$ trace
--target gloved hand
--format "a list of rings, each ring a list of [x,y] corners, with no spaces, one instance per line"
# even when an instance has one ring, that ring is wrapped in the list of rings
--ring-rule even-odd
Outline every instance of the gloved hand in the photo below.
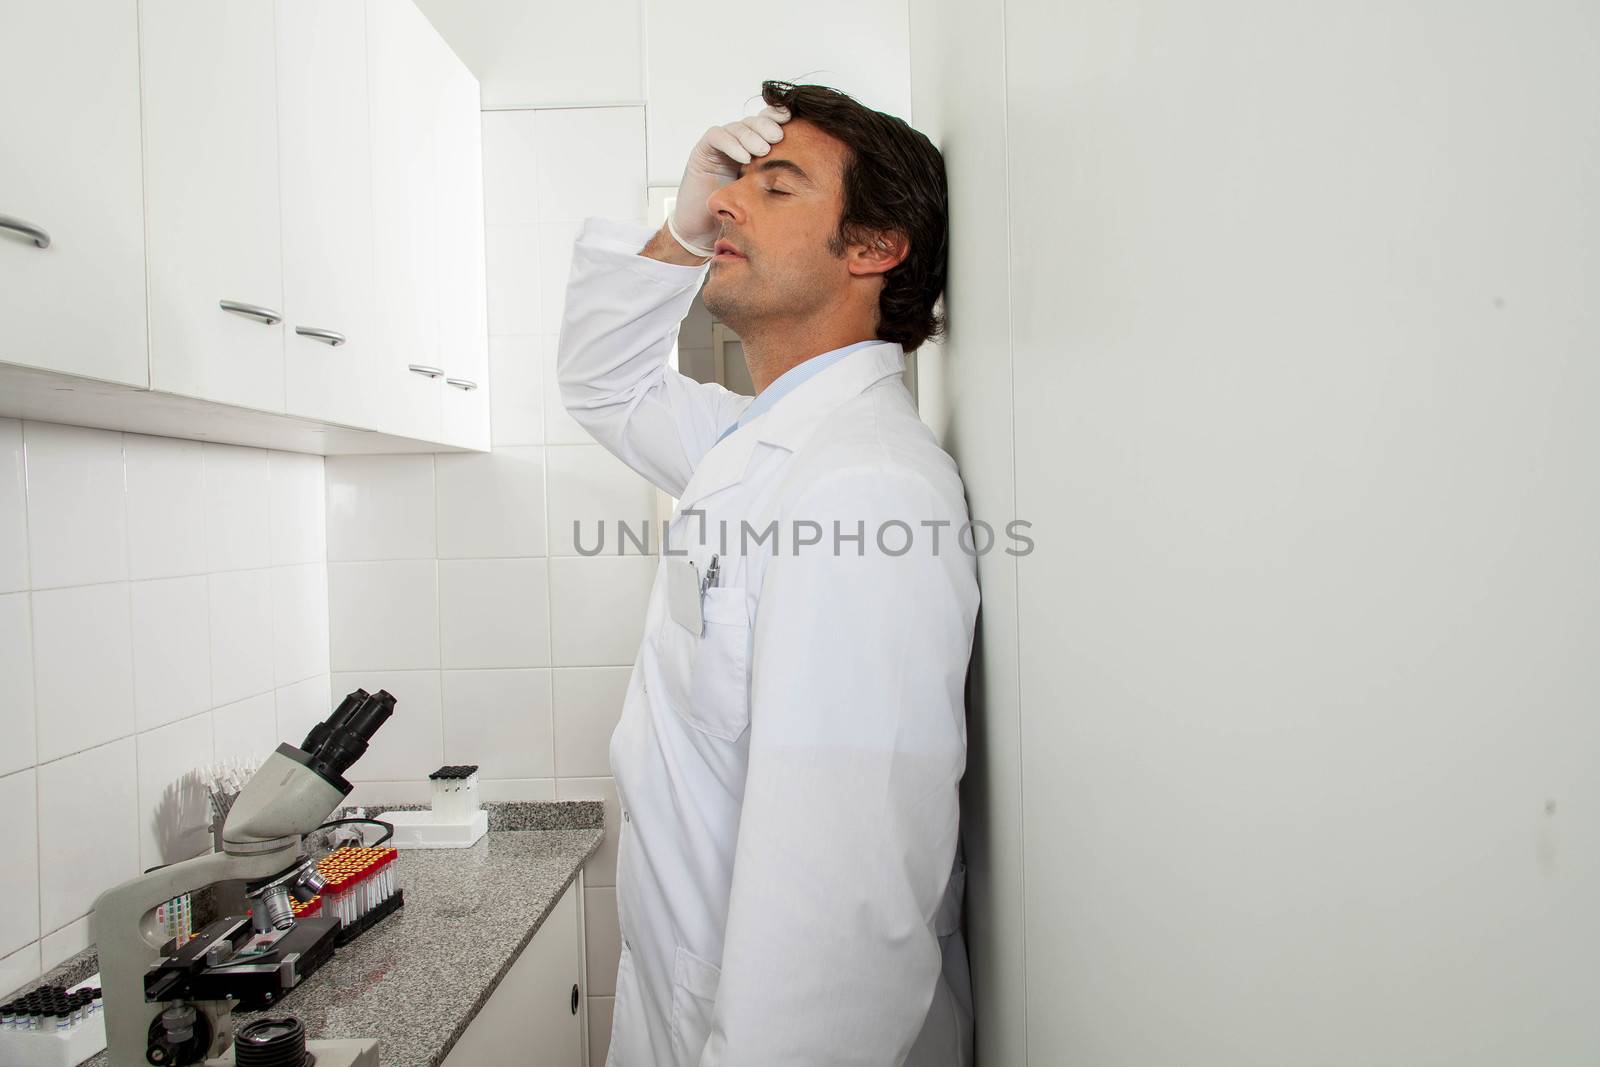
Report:
[[[757,114],[723,126],[710,127],[692,150],[678,190],[674,210],[667,220],[669,232],[690,254],[710,258],[722,225],[708,206],[709,197],[719,188],[737,179],[740,166],[768,153],[783,136],[782,125],[792,118],[786,108],[768,106]]]

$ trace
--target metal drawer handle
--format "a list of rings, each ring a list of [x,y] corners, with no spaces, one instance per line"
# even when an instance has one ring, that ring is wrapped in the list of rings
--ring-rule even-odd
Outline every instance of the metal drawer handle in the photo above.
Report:
[[[430,378],[437,378],[442,377],[444,373],[442,369],[434,366],[415,364],[409,364],[409,370],[415,373],[422,374]]]
[[[446,378],[447,384],[461,389],[467,391],[475,390],[478,387],[476,382],[470,380],[455,378]]]
[[[295,332],[299,335],[327,343],[331,346],[336,347],[345,343],[347,339],[342,333],[332,330],[307,326],[295,326]]]
[[[256,319],[267,325],[273,325],[282,321],[282,316],[277,312],[267,308],[246,303],[228,300],[222,300],[219,305],[222,310],[243,316]]]
[[[47,231],[42,228],[17,218],[0,214],[0,229],[13,231],[30,239],[40,250],[50,247],[51,239]]]

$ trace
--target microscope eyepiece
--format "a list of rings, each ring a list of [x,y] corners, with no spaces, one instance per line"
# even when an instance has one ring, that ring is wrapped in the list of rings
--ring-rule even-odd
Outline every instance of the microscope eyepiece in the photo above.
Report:
[[[364,754],[373,735],[392,714],[396,701],[385,689],[375,694],[368,694],[351,709],[345,710],[350,698],[341,704],[326,724],[329,728],[315,749],[306,749],[311,766],[326,777],[339,776]]]
[[[313,727],[300,747],[304,752],[315,753],[333,731],[339,728],[370,696],[366,690],[359,688],[346,696],[327,719]]]

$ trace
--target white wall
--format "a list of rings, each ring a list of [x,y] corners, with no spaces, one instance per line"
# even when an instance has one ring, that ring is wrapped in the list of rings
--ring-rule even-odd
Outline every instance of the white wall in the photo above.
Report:
[[[87,945],[89,909],[99,892],[149,867],[210,850],[208,800],[189,772],[230,756],[264,757],[284,737],[299,738],[331,709],[329,694],[322,458],[42,423],[0,420],[0,737],[0,857],[0,884],[8,903],[0,913],[0,991],[10,990]]]
[[[843,90],[873,108],[904,116],[910,109],[908,24],[906,0],[815,0],[807,4],[736,4],[721,0],[649,0],[644,5],[647,67],[645,81],[649,120],[649,180],[652,185],[677,185],[691,148],[709,126],[729,122],[761,109],[760,84],[766,78],[824,84]]]
[[[585,0],[581,3],[541,3],[528,0],[416,0],[418,6],[480,82],[482,105],[486,110],[628,103],[637,103],[643,98],[643,8],[648,0]]]
[[[635,528],[654,518],[655,490],[593,441],[562,409],[555,383],[555,352],[572,244],[582,217],[644,218],[644,113],[642,107],[487,111],[482,118],[485,164],[493,450],[487,454],[337,457],[327,459],[330,624],[334,689],[386,687],[400,699],[396,713],[350,774],[362,802],[427,801],[426,775],[443,763],[478,763],[486,800],[603,799],[607,806],[608,843],[585,867],[592,1063],[604,1063],[620,945],[615,902],[615,827],[621,825],[608,751],[639,640],[656,557],[616,553],[616,522]],[[572,539],[575,519],[590,550],[602,521],[608,535],[604,554],[581,557]]]
[[[1028,1063],[1130,1065],[1591,1063],[1600,1042],[1596,973],[1600,730],[1591,711],[1597,679],[1595,425],[1600,143],[1584,134],[1600,116],[1600,20],[1591,4],[1277,5],[1005,1],[1003,58],[987,48],[988,77],[1005,78],[1016,513],[1036,523],[1037,552],[1020,561],[1018,581]],[[945,8],[915,7],[919,70],[961,66],[967,42],[917,25]],[[945,113],[947,145],[982,136],[995,115]],[[993,184],[957,184],[953,212],[988,217]],[[952,314],[978,309],[953,281]]]
[[[708,126],[731,121],[760,109],[760,82],[769,79],[817,82],[842,89],[875,108],[902,115],[910,111],[907,3],[902,0],[817,0],[807,5],[730,4],[722,0],[594,0],[579,4],[530,3],[525,0],[418,0],[418,5],[480,81],[485,110],[646,103],[648,107],[649,184],[676,186],[690,149]],[[581,154],[570,163],[582,166]]]
[[[1008,270],[1007,129],[1002,0],[915,0],[911,8],[914,105],[910,121],[941,146],[952,203],[946,305],[949,332],[943,344],[926,346],[917,354],[919,409],[960,465],[972,517],[1002,531],[1016,514]],[[962,784],[963,842],[967,864],[966,931],[975,1000],[977,1061],[986,1065],[1023,1064],[1025,1059],[1025,906],[1022,877],[1022,800],[1017,643],[1017,559],[1000,551],[978,559],[982,601],[968,683],[968,770]]]

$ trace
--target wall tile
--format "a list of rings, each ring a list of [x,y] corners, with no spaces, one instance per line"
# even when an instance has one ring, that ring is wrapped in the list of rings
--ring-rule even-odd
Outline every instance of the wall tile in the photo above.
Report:
[[[581,226],[581,221],[544,222],[538,226],[538,272],[540,320],[539,329],[519,332],[560,333],[566,298],[566,291],[574,245]]]
[[[551,682],[549,669],[524,670],[445,670],[442,678],[445,763],[479,764],[482,779],[548,779],[554,777]]]
[[[26,469],[21,420],[0,418],[0,592],[23,590],[29,588],[26,497]]]
[[[530,110],[487,111],[482,114],[482,142],[485,220],[487,224],[530,223],[539,221],[538,200],[536,129],[538,112]]]
[[[36,979],[41,974],[39,944],[34,942],[10,955],[0,958],[0,991],[10,992]]]
[[[27,515],[32,588],[39,589],[116,581],[128,577],[127,521],[121,433],[48,423],[24,422],[23,431],[27,477]]]
[[[589,1063],[590,1067],[605,1067],[608,1059],[615,998],[590,996],[588,1001]]]
[[[266,692],[213,709],[211,715],[212,760],[243,759],[262,762],[284,739],[297,746],[305,732],[291,739],[280,735],[277,729],[276,697],[274,692]]]
[[[587,886],[615,886],[617,842],[622,823],[620,807],[614,780],[607,778],[558,778],[556,782],[556,799],[561,800],[603,800],[605,805],[604,816],[605,839],[600,848],[585,864],[584,877]]]
[[[0,823],[0,854],[5,857],[0,866],[0,892],[7,904],[0,911],[0,955],[10,955],[39,937],[38,851],[36,777],[33,768],[0,777],[0,809],[6,816]]]
[[[438,562],[429,559],[421,560],[329,564],[329,623],[333,671],[437,668],[439,664],[439,603]]]
[[[55,930],[88,913],[98,893],[139,873],[138,797],[134,738],[127,737],[38,767],[41,923],[44,930]]]
[[[137,735],[138,841],[140,869],[189,858],[211,848],[209,798],[200,772],[213,762],[212,714],[204,713]]]
[[[135,726],[128,582],[34,592],[32,598],[36,719],[39,760],[48,761],[133,733]]]
[[[381,781],[364,782],[352,780],[355,787],[345,803],[353,807],[363,807],[375,805],[415,804],[428,805],[431,800],[431,786],[424,776],[411,780]],[[366,760],[354,765],[358,770]]]
[[[132,579],[157,578],[202,574],[207,570],[205,502],[205,469],[201,442],[128,434],[124,438],[129,540],[129,574]]]
[[[549,525],[548,543],[551,555],[577,555],[579,545],[592,554],[598,545],[599,555],[642,554],[633,540],[623,537],[619,525],[625,524],[632,538],[642,541],[647,551],[653,551],[658,539],[654,487],[600,445],[553,446],[546,449]],[[579,524],[575,541],[574,522]]]
[[[543,378],[545,429],[546,444],[594,444],[594,439],[565,409],[560,393],[557,376],[558,360],[558,331],[539,337],[538,342],[543,365]]]
[[[435,527],[434,457],[430,455],[328,456],[325,462],[328,560],[351,561],[433,558],[437,551]]]
[[[515,559],[507,560],[440,560],[439,565],[440,646],[443,666],[450,668],[516,668],[541,667],[550,665],[550,618],[545,560],[539,559]]]
[[[384,688],[396,698],[395,712],[376,733],[368,750],[346,775],[353,781],[394,780],[420,781],[444,764],[442,729],[440,673],[436,670],[335,673],[332,691],[343,694],[360,687],[374,693]]]
[[[48,971],[90,946],[90,917],[85,915],[46,935],[39,942],[42,970]]]
[[[615,887],[606,886],[586,886],[584,890],[586,966],[589,995],[594,996],[614,996],[621,945]]]
[[[274,568],[271,573],[273,604],[274,680],[279,687],[317,675],[329,673],[328,591],[326,565],[321,562]]]
[[[479,559],[542,556],[546,553],[544,450],[540,447],[497,448],[491,453],[441,455],[437,456],[439,558]]]
[[[133,582],[129,586],[132,633],[134,698],[137,729],[146,730],[206,711],[212,704],[209,583],[206,575]]]
[[[6,739],[0,747],[0,774],[10,774],[37,762],[33,648],[31,634],[29,594],[25,593],[0,594],[0,678],[5,680],[0,687],[0,736]]]
[[[592,216],[643,221],[647,207],[645,172],[645,120],[643,107],[546,109],[536,112],[537,162],[537,195],[540,221],[581,220]],[[592,165],[574,166],[573,160],[583,160]]]
[[[595,668],[558,668],[552,672],[555,746],[555,772],[560,778],[612,776],[609,759],[610,740],[619,720],[632,671],[632,667],[599,667]]]
[[[543,391],[544,369],[541,350],[541,337],[527,335],[491,337],[489,341],[490,374],[493,385],[491,396],[491,430],[494,449],[517,445],[535,445],[544,443],[544,400]]]
[[[486,802],[531,802],[552,801],[556,799],[555,782],[553,778],[538,779],[494,779],[480,780],[480,798]]]
[[[325,674],[276,689],[276,734],[278,741],[287,742],[298,746],[313,726],[326,719],[346,693],[341,692],[337,701],[331,697],[329,676]]]
[[[324,473],[323,460],[321,456],[274,451],[268,454],[270,490],[270,560],[273,565],[323,562],[327,559]]]
[[[488,315],[490,335],[540,333],[542,320],[540,302],[540,230],[538,224],[512,224],[508,225],[490,225],[485,227]]]
[[[266,567],[270,561],[270,483],[266,450],[208,443],[203,448],[205,478],[207,565],[211,572]]]
[[[554,666],[594,666],[632,664],[636,656],[642,632],[645,610],[658,561],[656,557],[553,557],[549,560],[551,616],[559,621],[552,634],[552,662]]]
[[[273,689],[272,590],[270,569],[257,569],[216,573],[209,575],[212,706],[218,706]]]

